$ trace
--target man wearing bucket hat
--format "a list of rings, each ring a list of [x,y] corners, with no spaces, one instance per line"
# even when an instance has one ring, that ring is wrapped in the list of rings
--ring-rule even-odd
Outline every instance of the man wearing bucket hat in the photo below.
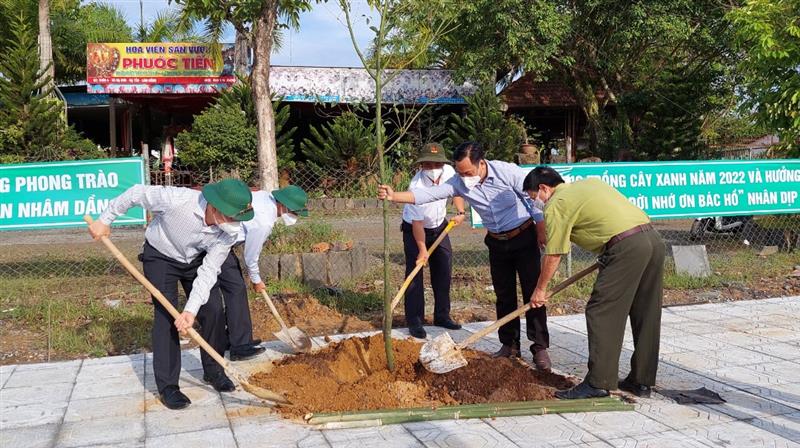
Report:
[[[427,250],[446,228],[446,199],[420,205],[406,204],[403,210],[402,228],[407,277],[416,268],[417,264],[427,262],[430,267],[431,284],[434,296],[434,305],[433,324],[449,329],[461,329],[460,325],[453,321],[450,316],[450,289],[452,266],[452,250],[449,236],[446,236],[432,254],[428,254]],[[443,148],[439,143],[428,143],[421,150],[415,164],[420,168],[410,182],[409,189],[432,187],[445,182],[456,174],[449,164]],[[426,338],[426,333],[423,325],[424,317],[424,291],[423,276],[420,271],[413,279],[405,293],[405,316],[410,334],[417,338]],[[454,219],[459,225],[463,221],[465,216],[463,198],[453,197],[457,213]]]
[[[174,305],[178,305],[178,282],[182,286],[188,298],[183,312],[174,322],[166,309],[154,299],[154,319],[152,331],[153,371],[162,404],[171,409],[182,409],[190,404],[190,400],[180,391],[179,382],[181,363],[180,343],[178,334],[192,327],[196,318],[201,327],[200,334],[217,352],[224,352],[227,342],[221,294],[216,284],[222,265],[236,240],[241,221],[246,221],[253,218],[252,195],[248,187],[240,181],[230,179],[207,185],[201,191],[185,188],[136,185],[110,202],[107,208],[89,228],[89,232],[95,239],[110,235],[110,224],[132,207],[139,206],[152,213],[153,217],[145,233],[145,242],[142,257],[144,274]],[[205,351],[200,351],[204,373],[203,380],[221,392],[230,392],[236,389],[223,370]]]
[[[272,192],[258,191],[252,193],[253,219],[242,223],[242,231],[238,234],[236,244],[243,244],[244,248],[243,252],[245,265],[254,290],[259,293],[266,288],[259,271],[259,258],[263,248],[277,220],[281,219],[284,225],[290,226],[296,223],[298,216],[308,217],[307,196],[304,190],[296,186],[290,185]],[[253,340],[252,324],[248,302],[247,289],[238,259],[232,251],[223,265],[219,278],[219,284],[225,301],[228,336],[230,343],[230,358],[234,361],[246,360],[258,355],[266,349],[257,345],[262,341]]]

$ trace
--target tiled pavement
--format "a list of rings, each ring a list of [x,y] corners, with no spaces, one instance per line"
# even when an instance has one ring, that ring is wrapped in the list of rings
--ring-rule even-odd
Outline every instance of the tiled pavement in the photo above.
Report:
[[[662,358],[657,385],[664,388],[695,388],[704,386],[722,394],[727,404],[682,406],[659,396],[638,402],[635,412],[592,413],[417,423],[371,428],[320,431],[282,419],[241,392],[220,395],[202,384],[197,350],[183,352],[182,388],[193,401],[191,408],[178,412],[166,410],[155,397],[150,356],[138,355],[55,363],[0,367],[0,447],[291,447],[568,447],[800,447],[800,296],[770,300],[665,308],[662,332]],[[586,372],[586,334],[584,317],[576,315],[551,318],[551,355],[559,370],[581,376]],[[633,343],[628,333],[620,363],[625,373]],[[269,344],[265,357],[279,357],[284,349],[278,342]],[[458,340],[487,323],[476,323],[452,334]],[[478,347],[487,350],[497,349],[496,335],[479,342]],[[257,363],[238,363],[245,370]],[[428,328],[432,337],[442,330]]]

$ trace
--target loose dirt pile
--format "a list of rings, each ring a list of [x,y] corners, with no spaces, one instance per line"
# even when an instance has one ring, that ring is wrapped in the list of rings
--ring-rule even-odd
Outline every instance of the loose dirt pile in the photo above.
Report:
[[[251,381],[255,384],[283,394],[292,402],[293,406],[277,408],[284,416],[298,419],[308,413],[451,405],[511,401],[543,400],[552,398],[555,390],[569,387],[573,384],[565,377],[550,373],[539,373],[518,360],[492,359],[485,353],[469,350],[463,351],[469,365],[440,376],[429,372],[417,361],[421,344],[412,340],[394,340],[395,372],[387,370],[382,335],[376,335],[369,338],[352,338],[333,344],[318,352],[286,358],[267,371],[254,374]]]
[[[374,330],[374,326],[354,316],[344,315],[322,304],[312,296],[296,294],[283,294],[272,299],[279,313],[289,327],[296,326],[311,336],[358,332]],[[264,340],[276,339],[272,333],[280,330],[280,326],[272,315],[266,303],[263,298],[259,297],[250,301],[250,306],[254,337]]]

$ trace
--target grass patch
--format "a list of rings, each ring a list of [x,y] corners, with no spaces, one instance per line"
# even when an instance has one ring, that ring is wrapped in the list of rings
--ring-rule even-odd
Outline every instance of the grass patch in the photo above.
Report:
[[[345,239],[343,232],[335,229],[329,224],[322,222],[309,220],[290,227],[280,224],[275,226],[264,249],[264,253],[271,254],[284,254],[310,252],[313,245],[319,243],[330,243],[343,242]]]

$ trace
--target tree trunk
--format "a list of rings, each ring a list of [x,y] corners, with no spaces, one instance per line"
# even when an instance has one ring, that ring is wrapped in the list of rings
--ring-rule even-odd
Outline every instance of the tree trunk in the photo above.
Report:
[[[248,61],[249,57],[250,43],[247,34],[238,29],[236,32],[234,54],[234,62],[235,70],[238,75],[245,76],[247,75]]]
[[[600,105],[597,99],[593,85],[589,82],[574,77],[572,83],[573,89],[577,102],[587,119],[587,131],[589,135],[589,149],[592,154],[596,154],[599,146],[599,136],[602,126],[602,121],[600,111]]]
[[[276,24],[277,14],[277,0],[265,0],[253,26],[253,34],[254,64],[252,75],[252,90],[257,119],[258,137],[257,148],[259,180],[261,189],[269,191],[278,187],[277,153],[276,146],[274,116],[269,85],[270,58],[273,44],[273,35]]]
[[[39,39],[39,49],[40,69],[47,78],[49,76],[50,80],[46,89],[54,84],[55,77],[53,61],[53,57],[52,42],[50,26],[50,4],[49,0],[39,0],[38,5]]]

